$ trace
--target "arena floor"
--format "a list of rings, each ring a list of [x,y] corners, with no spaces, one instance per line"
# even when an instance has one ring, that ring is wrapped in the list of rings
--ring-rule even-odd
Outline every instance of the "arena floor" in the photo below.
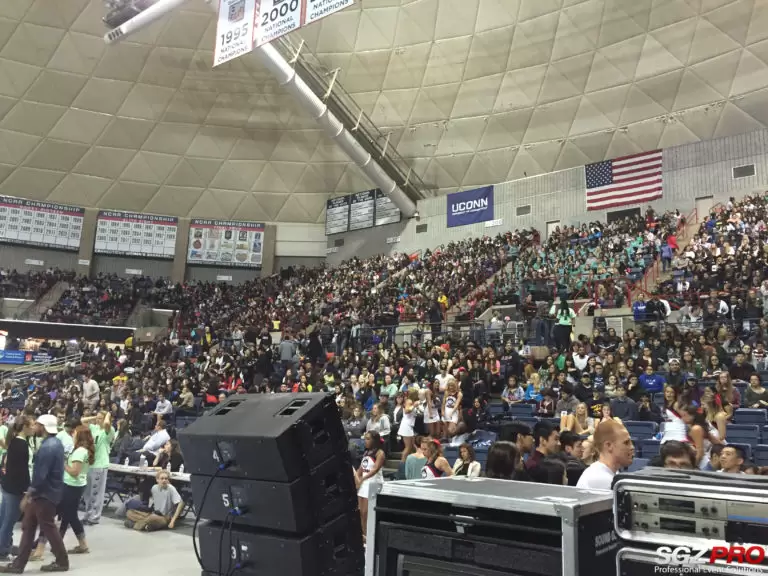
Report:
[[[177,531],[167,531],[148,534],[126,529],[120,520],[106,517],[102,519],[99,525],[94,527],[86,527],[86,533],[91,553],[87,555],[70,557],[71,571],[84,576],[131,576],[163,574],[163,576],[192,576],[199,575],[200,571],[192,548],[191,529],[187,530],[187,523]],[[41,564],[30,562],[27,566],[25,573],[37,573]],[[73,547],[76,542],[71,530],[65,538],[67,548]],[[18,543],[20,536],[20,523],[14,533],[14,544]],[[43,563],[49,563],[54,559],[49,549]]]

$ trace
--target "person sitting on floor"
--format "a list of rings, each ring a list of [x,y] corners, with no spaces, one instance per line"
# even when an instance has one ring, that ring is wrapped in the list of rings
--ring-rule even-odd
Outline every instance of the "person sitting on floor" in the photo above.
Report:
[[[151,492],[150,505],[146,506],[138,499],[127,501],[126,506],[126,514],[125,527],[139,531],[155,531],[175,528],[176,523],[184,507],[184,503],[180,495],[174,486],[170,484],[170,474],[165,470],[159,470],[156,476],[157,483],[152,488]]]

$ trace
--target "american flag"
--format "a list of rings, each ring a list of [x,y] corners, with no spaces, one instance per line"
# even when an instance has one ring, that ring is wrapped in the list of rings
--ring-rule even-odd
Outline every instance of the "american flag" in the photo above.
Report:
[[[586,166],[586,194],[587,210],[600,210],[647,202],[663,197],[662,162],[662,150],[656,150],[591,164]]]

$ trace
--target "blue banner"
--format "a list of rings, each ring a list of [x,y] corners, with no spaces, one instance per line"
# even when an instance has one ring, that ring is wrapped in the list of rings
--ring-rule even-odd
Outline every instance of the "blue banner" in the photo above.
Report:
[[[12,350],[0,350],[0,364],[18,364],[20,365],[25,363],[25,358],[26,354],[24,351]]]
[[[447,195],[448,208],[447,213],[447,226],[452,227],[468,225],[493,220],[494,218],[494,186],[489,186],[481,188]]]

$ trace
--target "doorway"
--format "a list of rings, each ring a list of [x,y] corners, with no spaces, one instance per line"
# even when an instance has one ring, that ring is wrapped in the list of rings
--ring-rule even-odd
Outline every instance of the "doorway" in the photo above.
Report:
[[[711,196],[699,197],[695,199],[695,205],[697,222],[700,222],[709,215],[714,205],[714,196],[710,195]]]
[[[556,229],[560,224],[559,220],[555,221],[550,221],[546,223],[546,235],[545,240],[548,240],[550,236]]]

